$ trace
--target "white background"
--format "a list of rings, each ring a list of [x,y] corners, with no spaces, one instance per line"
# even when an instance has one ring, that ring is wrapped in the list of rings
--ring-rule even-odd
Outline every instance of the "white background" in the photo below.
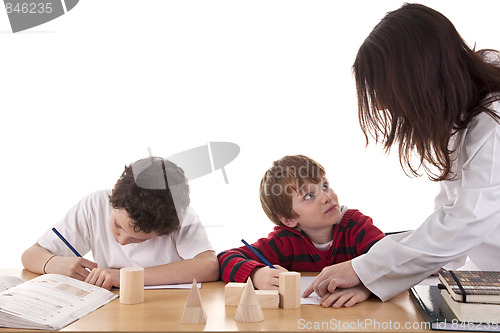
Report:
[[[230,182],[225,185],[222,173],[218,171],[191,182],[192,204],[202,219],[218,252],[239,245],[241,237],[250,242],[267,235],[273,226],[261,210],[258,194],[259,181],[273,161],[287,154],[306,154],[322,164],[341,203],[369,215],[384,232],[416,228],[432,210],[437,186],[425,177],[410,180],[402,171],[395,151],[387,157],[380,147],[370,144],[367,149],[357,118],[357,107],[351,67],[359,46],[385,13],[400,7],[403,1],[238,1],[82,0],[75,8],[60,18],[24,32],[12,34],[5,10],[0,10],[0,168],[1,268],[21,268],[21,253],[55,223],[82,197],[95,190],[113,187],[125,165],[148,155],[147,146],[157,155],[165,157],[214,141],[232,141],[241,147],[240,155],[225,168]],[[429,1],[423,3],[445,14],[454,24],[468,44],[477,48],[500,48],[498,29],[499,1]]]

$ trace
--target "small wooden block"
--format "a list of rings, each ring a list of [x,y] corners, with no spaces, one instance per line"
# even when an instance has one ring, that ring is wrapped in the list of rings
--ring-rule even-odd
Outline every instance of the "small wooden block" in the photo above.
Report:
[[[238,306],[246,284],[244,283],[230,282],[225,285],[225,306]],[[259,303],[263,309],[274,309],[278,308],[279,302],[279,295],[278,290],[255,290]]]
[[[198,289],[196,281],[194,279],[183,314],[181,321],[182,324],[206,324],[207,317],[201,301],[201,296]]]
[[[258,299],[262,309],[278,309],[279,307],[279,295],[278,290],[255,290]]]
[[[238,306],[246,284],[244,283],[230,282],[226,284],[225,289],[225,306]]]
[[[144,302],[144,269],[141,267],[126,267],[120,269],[120,303],[125,304],[138,304]]]
[[[242,296],[234,317],[235,320],[241,322],[258,322],[264,320],[264,316],[260,305],[258,300],[250,278],[249,278],[247,282]]]
[[[295,309],[300,308],[300,294],[301,288],[300,284],[301,280],[300,277],[300,273],[296,272],[284,272],[279,274],[279,286],[280,306],[284,309]]]

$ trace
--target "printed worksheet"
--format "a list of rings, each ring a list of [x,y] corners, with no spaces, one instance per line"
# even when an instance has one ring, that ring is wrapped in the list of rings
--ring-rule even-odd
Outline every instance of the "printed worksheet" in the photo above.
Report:
[[[23,282],[22,280],[16,277],[10,276],[0,276],[0,292],[9,289],[18,285],[22,284]]]
[[[47,274],[9,288],[0,293],[0,326],[16,328],[28,328],[59,329],[82,317],[114,299],[118,296],[107,290],[66,276],[55,274]]]

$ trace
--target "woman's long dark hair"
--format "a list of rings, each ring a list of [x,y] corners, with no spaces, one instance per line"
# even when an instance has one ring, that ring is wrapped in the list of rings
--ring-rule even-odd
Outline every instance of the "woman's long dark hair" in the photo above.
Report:
[[[368,135],[372,136],[377,143],[381,143],[388,152],[394,143],[399,143],[399,157],[402,168],[408,175],[408,169],[413,176],[418,176],[418,169],[422,166],[431,180],[438,181],[455,178],[451,170],[453,149],[449,147],[450,137],[459,130],[466,128],[474,117],[484,111],[498,121],[500,117],[488,107],[491,102],[500,99],[500,54],[494,50],[486,50],[476,51],[468,47],[449,20],[437,11],[419,4],[405,4],[398,10],[388,13],[374,29],[361,46],[353,66],[357,90],[359,122],[368,143]],[[411,160],[414,153],[419,157],[419,164],[415,167]],[[488,55],[491,59],[486,61]]]

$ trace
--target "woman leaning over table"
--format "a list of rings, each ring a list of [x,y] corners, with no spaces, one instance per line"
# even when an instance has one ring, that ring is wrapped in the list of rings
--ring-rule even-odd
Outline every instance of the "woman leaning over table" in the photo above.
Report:
[[[422,5],[406,4],[398,10],[388,13],[366,39],[359,49],[353,68],[356,82],[360,123],[368,143],[368,134],[388,151],[396,144],[401,164],[406,173],[416,176],[421,166],[429,178],[440,183],[441,190],[436,199],[436,210],[414,231],[386,237],[373,246],[369,252],[350,261],[325,268],[304,294],[314,291],[321,296],[329,294],[322,305],[329,306],[344,295],[342,289],[362,284],[384,301],[418,283],[450,262],[464,260],[467,256],[480,270],[500,270],[500,54],[493,50],[476,51],[468,47],[449,20],[440,13]],[[345,306],[356,303],[354,299]]]

